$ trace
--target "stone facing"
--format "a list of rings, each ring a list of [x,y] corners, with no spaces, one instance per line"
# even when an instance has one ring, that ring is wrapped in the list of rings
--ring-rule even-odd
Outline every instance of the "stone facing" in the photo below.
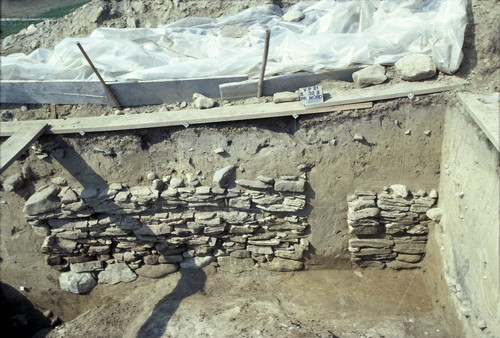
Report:
[[[229,188],[224,188],[229,182],[219,183],[211,186],[184,184],[172,179],[159,189],[152,185],[131,187],[118,183],[111,184],[105,189],[90,188],[75,189],[65,186],[50,185],[42,187],[29,198],[24,209],[26,218],[36,232],[46,237],[41,249],[46,256],[47,263],[62,272],[93,274],[98,282],[112,284],[134,281],[138,274],[144,276],[156,276],[174,272],[179,268],[198,269],[214,263],[223,271],[238,272],[250,270],[258,266],[275,271],[289,271],[303,269],[303,257],[309,246],[307,238],[309,230],[305,209],[307,203],[304,193],[305,180],[297,177],[285,176],[275,179],[239,180]],[[67,287],[73,292],[79,288]],[[168,269],[163,269],[161,265],[168,265]],[[71,275],[77,281],[79,277]],[[156,265],[158,272],[153,271]]]
[[[437,204],[437,193],[434,189],[428,193],[424,191],[410,192],[404,185],[398,184],[385,189],[380,193],[358,190],[347,198],[348,209],[349,243],[349,250],[351,254],[351,261],[361,267],[368,267],[400,269],[419,268],[425,254],[429,223],[432,222],[425,213]]]

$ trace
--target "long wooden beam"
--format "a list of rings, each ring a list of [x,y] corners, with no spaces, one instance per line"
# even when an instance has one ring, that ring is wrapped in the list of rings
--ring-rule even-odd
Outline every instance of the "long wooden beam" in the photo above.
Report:
[[[112,116],[45,120],[51,127],[48,133],[59,134],[82,132],[87,133],[161,127],[224,122],[278,117],[331,112],[343,110],[368,108],[372,106],[372,101],[404,97],[410,94],[417,95],[443,92],[463,87],[467,82],[461,79],[451,78],[447,81],[439,82],[400,83],[393,86],[368,88],[348,91],[344,93],[332,93],[333,99],[323,103],[304,107],[299,102],[279,103],[281,104],[268,103],[249,105],[239,105],[219,107],[207,110],[189,109],[174,111]],[[39,121],[0,122],[0,136],[9,136],[23,126],[39,122]]]
[[[301,115],[353,109],[371,108],[373,104],[369,102],[345,105],[330,106],[311,110],[305,108],[298,102],[276,104],[269,103],[249,105],[227,106],[207,110],[189,109],[177,111],[161,112],[142,114],[134,114],[115,116],[89,117],[81,118],[57,119],[43,120],[51,125],[47,133],[58,134],[83,133],[126,130],[188,125],[246,120]],[[33,121],[19,121],[15,122],[2,122],[0,130],[0,136],[9,136],[20,127],[37,123]]]
[[[28,124],[23,124],[16,132],[0,145],[0,174],[25,151],[44,133],[48,126],[48,123],[39,121]]]

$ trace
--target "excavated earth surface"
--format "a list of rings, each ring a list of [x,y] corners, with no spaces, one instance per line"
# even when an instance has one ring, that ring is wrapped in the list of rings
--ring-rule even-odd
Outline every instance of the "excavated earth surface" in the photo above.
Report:
[[[445,322],[443,313],[448,310],[448,305],[436,302],[433,297],[436,276],[428,273],[425,261],[421,269],[409,271],[375,270],[352,270],[345,257],[339,256],[334,270],[311,270],[292,273],[274,273],[258,270],[237,274],[216,272],[212,265],[201,270],[177,272],[159,280],[140,278],[131,283],[115,285],[98,285],[89,295],[77,295],[59,291],[57,283],[58,273],[46,265],[39,248],[41,240],[32,233],[20,211],[25,201],[34,190],[32,185],[13,197],[0,190],[2,201],[9,199],[9,204],[2,204],[2,245],[5,249],[7,241],[21,244],[13,262],[2,249],[1,271],[2,287],[2,308],[6,310],[6,300],[18,304],[1,322],[2,326],[20,329],[15,333],[6,331],[8,337],[31,336],[40,327],[51,324],[39,312],[50,310],[64,323],[51,330],[41,330],[37,337],[299,337],[455,337],[460,336]],[[36,34],[27,36],[22,33],[10,38],[1,50],[2,55],[18,52],[28,53],[35,48],[52,46],[65,36],[85,36],[98,26],[127,27],[127,18],[134,17],[139,27],[155,26],[193,15],[215,17],[232,14],[251,6],[274,2],[261,0],[226,1],[222,0],[113,1],[94,1],[66,17],[38,25]],[[468,8],[470,24],[467,29],[464,47],[464,62],[457,76],[467,79],[471,90],[487,93],[498,90],[498,40],[489,37],[499,36],[498,15],[494,9],[499,0],[472,1]],[[140,160],[155,155],[165,140],[180,131],[175,128],[168,133],[141,131],[130,135],[101,133],[91,140],[99,142],[99,146],[118,145],[131,154],[128,162],[107,170],[132,185],[144,179]],[[281,131],[282,142],[290,141],[321,145],[323,135],[316,135],[319,126],[338,122],[348,118],[375,119],[362,112],[350,111],[334,117],[330,114],[306,119],[296,136],[296,126],[287,122],[276,125],[274,120],[256,125],[268,132]],[[108,106],[58,106],[59,117],[74,117],[112,115],[116,111]],[[29,106],[27,110],[17,105],[2,105],[2,111],[8,110],[18,120],[50,118],[50,106]],[[83,156],[97,166],[109,167],[111,161],[92,152],[93,145],[75,137],[71,142],[82,150]],[[61,174],[61,169],[48,163],[37,165],[31,159],[33,168],[41,183]],[[13,15],[24,15],[26,1],[2,3],[2,10],[9,9]],[[454,98],[446,94],[421,99],[421,105],[428,107]],[[373,114],[401,107],[402,99],[377,104]],[[270,147],[265,149],[271,165],[287,159],[291,154],[279,154]],[[339,165],[326,158],[309,159],[323,170]],[[52,6],[53,1],[38,1],[30,16],[41,13]],[[342,165],[355,165],[355,176],[365,172],[363,159],[355,159]],[[142,107],[125,110],[126,114],[153,112],[163,107]],[[236,144],[244,139],[244,123],[234,124]],[[424,161],[413,170],[439,174],[438,168],[429,169]],[[23,313],[30,313],[29,320],[35,318],[30,329],[23,328]],[[232,104],[248,104],[269,101],[270,98],[241,100]],[[206,130],[211,133],[218,133],[218,127],[198,127],[194,134]],[[391,173],[395,175],[405,170],[404,164],[395,163]],[[316,185],[327,191],[330,183],[317,178]],[[352,84],[334,83],[332,88],[349,89]],[[273,1],[285,8],[297,1]],[[182,109],[180,104],[164,106],[167,110]],[[259,169],[248,165],[247,174],[257,173]],[[432,154],[439,151],[440,143],[427,150]],[[154,148],[144,152],[144,140]],[[31,282],[24,291],[19,291],[20,286],[26,285],[26,279]],[[417,149],[411,149],[409,155],[420,156]],[[160,158],[148,158],[153,163],[162,163]],[[387,175],[386,184],[398,181]],[[223,133],[229,133],[232,125],[225,125]],[[249,160],[253,154],[243,153],[242,158]],[[382,145],[390,142],[390,134],[386,140],[378,140]],[[393,116],[404,120],[404,111]],[[79,1],[61,1],[62,6]],[[438,115],[430,123],[440,124]],[[369,122],[363,122],[366,130],[371,128]],[[382,156],[379,166],[386,165]],[[253,124],[246,128],[255,132]],[[229,134],[218,138],[234,138]],[[321,268],[329,264],[317,262]]]

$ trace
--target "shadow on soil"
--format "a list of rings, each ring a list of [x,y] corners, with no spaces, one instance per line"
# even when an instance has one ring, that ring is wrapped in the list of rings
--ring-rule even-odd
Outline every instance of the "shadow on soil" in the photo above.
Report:
[[[166,330],[171,317],[174,315],[178,308],[180,303],[186,298],[202,290],[205,284],[207,276],[203,270],[191,270],[179,269],[181,277],[173,291],[165,296],[156,304],[150,317],[145,322],[140,329],[137,335],[137,338],[157,338],[162,337]]]

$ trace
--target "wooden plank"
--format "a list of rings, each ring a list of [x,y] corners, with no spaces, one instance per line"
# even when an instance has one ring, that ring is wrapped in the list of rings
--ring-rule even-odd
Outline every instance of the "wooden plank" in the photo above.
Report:
[[[289,91],[294,91],[299,88],[316,85],[324,80],[335,80],[348,81],[352,82],[352,73],[362,68],[360,65],[355,67],[352,67],[320,73],[299,73],[283,75],[265,79],[264,83],[263,94],[265,96],[273,96],[276,92]],[[254,97],[257,95],[258,85],[258,80],[249,80],[247,81],[221,84],[219,87],[220,91],[220,97],[223,99],[239,99],[243,98]]]
[[[0,173],[2,173],[5,169],[28,149],[44,132],[49,127],[47,123],[36,122],[28,125],[24,125],[4,142],[0,146]]]
[[[112,116],[49,120],[44,121],[51,125],[50,133],[58,134],[82,132],[97,132],[175,126],[183,125],[184,123],[197,124],[268,118],[328,112],[349,109],[361,109],[371,104],[373,98],[380,98],[385,99],[390,98],[405,97],[410,93],[417,95],[424,93],[434,93],[459,88],[467,82],[453,78],[446,82],[414,83],[399,84],[392,87],[365,89],[367,93],[363,94],[364,90],[354,90],[343,93],[334,93],[334,98],[324,103],[304,107],[298,102],[292,102],[276,104],[268,103],[248,105],[224,106],[207,110],[189,109],[174,111]],[[0,130],[0,136],[9,136],[25,124],[36,123],[28,121],[20,122],[2,122]]]
[[[185,101],[191,102],[193,94],[197,92],[209,97],[217,98],[220,94],[218,87],[221,83],[247,80],[246,74],[236,76],[227,76],[212,78],[204,78],[182,79],[130,82],[109,82],[109,86],[122,106],[138,106],[180,102]],[[109,101],[99,81],[0,81],[0,103],[32,104],[108,104]]]
[[[478,100],[489,95],[484,95],[468,93],[458,93],[458,97],[461,102],[469,114],[489,139],[498,151],[500,151],[500,113],[499,102],[488,103],[484,103]]]
[[[456,78],[451,78],[445,81],[435,82],[403,82],[388,86],[381,86],[359,89],[355,89],[345,92],[333,93],[332,98],[322,103],[311,105],[308,107],[313,108],[327,106],[333,104],[348,104],[360,102],[384,100],[406,97],[410,94],[416,95],[422,95],[443,92],[461,88],[469,82]]]
[[[181,126],[185,124],[200,124],[269,118],[320,113],[352,109],[370,108],[372,103],[363,103],[307,109],[298,102],[290,102],[277,104],[271,103],[256,104],[254,105],[226,106],[207,110],[189,109],[177,111],[161,112],[142,114],[135,114],[115,116],[107,116],[65,119],[67,120],[58,119],[44,120],[52,126],[48,133],[56,134],[101,132],[174,126]],[[3,122],[0,131],[0,136],[9,136],[11,132],[36,122],[32,121],[19,121],[15,122]]]

